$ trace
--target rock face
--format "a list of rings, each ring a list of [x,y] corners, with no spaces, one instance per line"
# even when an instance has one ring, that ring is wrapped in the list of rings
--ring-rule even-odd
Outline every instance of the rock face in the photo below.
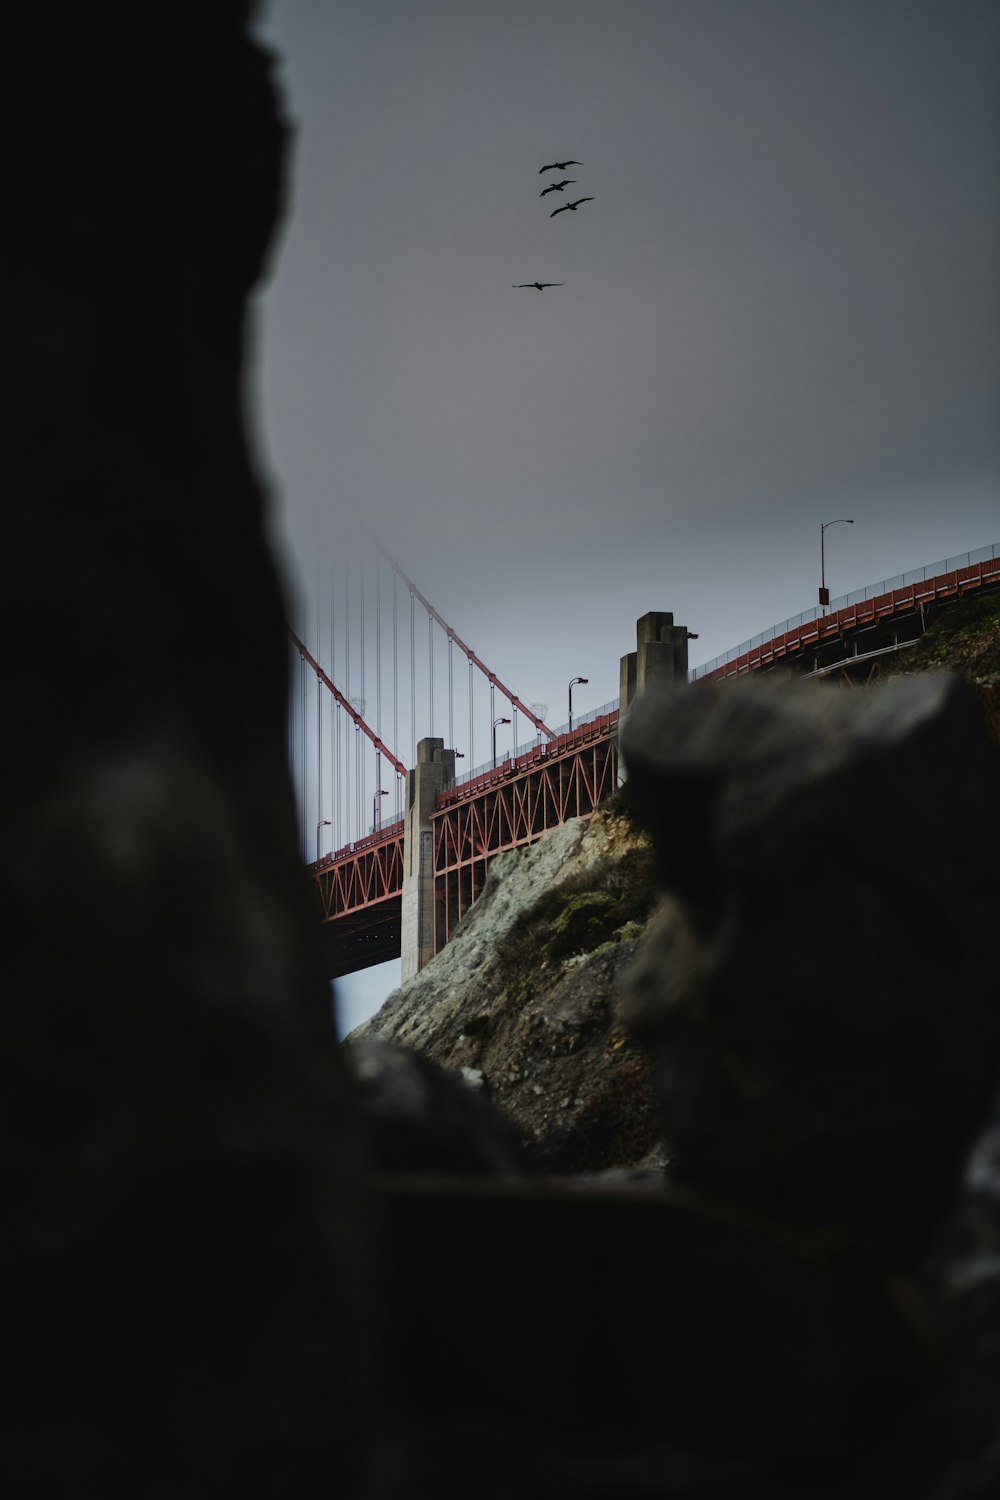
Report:
[[[265,54],[249,37],[247,4],[169,7],[98,0],[76,7],[21,7],[3,23],[4,489],[9,527],[2,606],[9,664],[2,707],[7,758],[0,836],[5,931],[0,1039],[5,1228],[1,1257],[6,1300],[0,1454],[6,1493],[284,1496],[351,1489],[362,1471],[372,1343],[367,1190],[317,942],[317,918],[302,878],[285,750],[287,644],[282,590],[264,538],[263,500],[241,422],[245,301],[264,264],[282,201],[286,134]]]
[[[671,894],[634,980],[626,1018],[653,1050],[674,1178],[796,1223],[844,1226],[899,1264],[919,1254],[954,1195],[962,1162],[993,1098],[1000,1066],[1000,1015],[991,940],[1000,893],[994,852],[1000,832],[998,759],[971,694],[955,675],[929,674],[886,684],[875,693],[825,692],[809,684],[738,683],[639,701],[624,725],[623,748],[638,812],[653,834],[662,881]]]
[[[662,1162],[650,1092],[648,1060],[628,1037],[617,1016],[620,976],[633,958],[654,897],[649,843],[627,817],[602,809],[588,821],[571,820],[532,846],[500,856],[491,866],[484,891],[444,949],[347,1040],[376,1037],[415,1049],[446,1071],[475,1070],[496,1105],[514,1122],[534,1169],[576,1171]]]
[[[386,1174],[443,1174],[451,1176],[514,1176],[526,1169],[519,1139],[513,1124],[493,1109],[480,1086],[482,1075],[474,1070],[456,1071],[441,1069],[419,1052],[373,1037],[356,1040],[344,1053],[355,1084],[360,1128],[364,1133],[373,1170]]]

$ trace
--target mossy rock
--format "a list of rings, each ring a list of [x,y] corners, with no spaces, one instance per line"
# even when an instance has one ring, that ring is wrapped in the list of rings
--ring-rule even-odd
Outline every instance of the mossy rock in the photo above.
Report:
[[[579,953],[589,952],[609,938],[617,923],[616,918],[617,902],[609,892],[600,890],[579,891],[569,897],[562,909],[552,922],[549,936],[542,949],[543,958],[556,962]]]
[[[547,889],[531,907],[519,914],[498,952],[509,1002],[517,1006],[529,1001],[537,989],[540,972],[571,957],[591,952],[611,942],[638,935],[652,909],[656,896],[654,861],[651,847],[645,842],[604,865],[586,871]]]

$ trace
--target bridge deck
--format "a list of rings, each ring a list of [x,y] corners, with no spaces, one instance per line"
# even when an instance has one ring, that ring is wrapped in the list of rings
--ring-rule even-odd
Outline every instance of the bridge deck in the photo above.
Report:
[[[828,645],[835,647],[860,633],[910,618],[918,618],[930,607],[978,591],[987,591],[1000,586],[1000,556],[957,568],[929,579],[915,581],[803,621],[780,633],[756,641],[740,654],[697,676],[697,680],[719,680],[769,668],[786,659],[815,655]]]
[[[432,818],[435,896],[435,936],[438,951],[482,890],[489,864],[500,853],[532,842],[571,817],[588,816],[617,785],[617,708],[512,759],[506,759],[442,793]],[[824,615],[811,614],[774,635],[758,638],[726,660],[695,673],[696,680],[719,680],[798,661],[818,677],[872,660],[920,635],[927,609],[974,592],[1000,588],[1000,556],[993,556],[847,604]],[[332,978],[399,956],[403,873],[403,823],[401,819],[311,865],[308,872],[318,888]]]

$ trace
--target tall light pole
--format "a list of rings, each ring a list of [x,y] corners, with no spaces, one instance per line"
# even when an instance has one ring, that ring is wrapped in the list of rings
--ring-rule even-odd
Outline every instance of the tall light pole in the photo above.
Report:
[[[511,723],[510,718],[504,717],[499,717],[493,721],[492,739],[493,767],[496,768],[496,730],[498,725]]]
[[[821,523],[821,582],[819,592],[819,602],[825,611],[829,603],[829,592],[825,584],[825,557],[824,544],[825,530],[829,527],[836,524],[855,524],[852,518],[840,518],[827,523]]]
[[[380,799],[388,795],[387,790],[379,789],[375,794],[373,798],[373,832],[380,832]]]
[[[572,692],[574,685],[581,684],[586,684],[590,681],[586,677],[580,676],[576,676],[568,683],[568,727],[571,732],[573,725]]]
[[[325,826],[329,827],[332,826],[331,820],[327,819],[323,819],[318,822],[316,832],[316,861],[319,862],[320,858],[320,829]]]

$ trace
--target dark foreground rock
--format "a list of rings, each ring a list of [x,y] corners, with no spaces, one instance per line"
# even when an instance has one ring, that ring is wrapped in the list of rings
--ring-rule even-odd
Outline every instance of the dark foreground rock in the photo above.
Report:
[[[1000,1007],[992,943],[1000,890],[995,852],[1000,840],[1000,760],[971,692],[955,675],[932,674],[889,683],[871,694],[816,690],[809,684],[735,683],[638,703],[622,735],[636,812],[653,834],[662,881],[671,893],[633,982],[626,1018],[653,1051],[674,1179],[803,1224],[844,1226],[898,1265],[920,1253],[954,1197],[961,1167],[992,1100],[1000,1061]]]
[[[441,1069],[419,1052],[374,1037],[356,1040],[344,1053],[354,1085],[360,1135],[364,1138],[371,1170],[383,1174],[440,1174],[446,1176],[516,1176],[525,1172],[527,1163],[518,1131],[511,1120],[491,1105],[481,1072]]]
[[[0,1472],[6,1495],[287,1496],[352,1492],[367,1471],[375,1328],[368,1191],[298,852],[284,736],[287,654],[284,599],[264,535],[264,508],[241,418],[245,300],[262,270],[281,206],[286,132],[266,56],[249,37],[246,4],[147,6],[97,0],[76,6],[19,7],[4,19],[2,72],[4,393],[2,458],[8,541],[1,604],[7,656],[0,854],[4,923],[0,1041],[3,1186]]]

